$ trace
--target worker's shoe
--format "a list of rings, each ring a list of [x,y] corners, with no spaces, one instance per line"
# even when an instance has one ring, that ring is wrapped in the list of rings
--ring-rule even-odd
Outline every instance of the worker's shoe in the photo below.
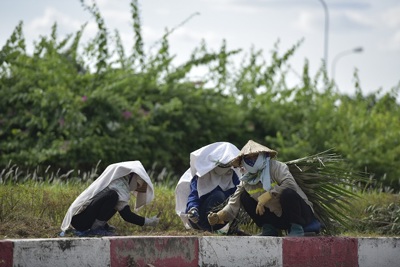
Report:
[[[288,236],[304,236],[304,230],[302,226],[301,225],[292,223],[289,232]]]
[[[278,231],[273,225],[269,224],[264,224],[262,227],[262,232],[258,235],[261,236],[278,236]]]
[[[115,234],[114,232],[107,230],[103,227],[99,227],[97,228],[88,230],[87,236],[114,236]]]
[[[115,232],[116,231],[116,227],[114,227],[114,226],[107,223],[104,225],[104,229],[111,232]]]
[[[314,219],[312,222],[307,225],[303,227],[304,232],[307,233],[312,233],[319,234],[321,230],[322,225],[321,224],[318,219]]]

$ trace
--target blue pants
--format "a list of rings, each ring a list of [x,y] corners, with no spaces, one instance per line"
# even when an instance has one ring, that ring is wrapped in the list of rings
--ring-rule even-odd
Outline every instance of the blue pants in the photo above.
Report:
[[[216,212],[216,207],[222,204],[226,199],[225,194],[221,191],[214,191],[210,193],[210,195],[205,198],[200,205],[199,210],[199,222],[196,224],[190,221],[189,221],[191,225],[194,229],[203,230],[212,232],[220,229],[224,227],[226,224],[217,224],[213,226],[210,225],[207,217],[210,212]]]

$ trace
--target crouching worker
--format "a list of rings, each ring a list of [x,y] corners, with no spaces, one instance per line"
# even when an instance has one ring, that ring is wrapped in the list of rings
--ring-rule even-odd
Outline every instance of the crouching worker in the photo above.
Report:
[[[229,162],[240,152],[238,148],[232,144],[227,142],[216,142],[203,147],[195,151],[190,154],[190,167],[180,179],[175,189],[176,201],[176,212],[181,218],[186,228],[212,232],[223,228],[227,223],[225,222],[218,225],[212,226],[208,223],[207,216],[209,212],[217,210],[229,196],[234,193],[239,182],[239,171],[225,164]]]
[[[315,225],[317,221],[313,211],[312,204],[296,182],[289,170],[286,164],[273,159],[277,155],[276,151],[250,140],[242,149],[240,153],[230,164],[236,167],[243,166],[247,173],[240,178],[241,181],[228,203],[221,211],[209,214],[208,219],[211,225],[224,223],[235,218],[241,207],[245,210],[258,227],[262,228],[261,236],[279,236],[282,230],[286,230],[289,236],[304,236],[304,228],[310,225]],[[313,231],[319,232],[320,223]]]
[[[136,196],[135,211],[154,200],[154,189],[151,180],[140,161],[129,161],[109,165],[103,173],[84,191],[78,196],[68,209],[61,226],[62,231],[60,235],[63,236],[66,230],[72,226],[75,230],[76,234],[80,236],[100,235],[101,236],[114,235],[115,228],[107,223],[114,216],[117,211],[125,221],[140,226],[156,226],[160,220],[155,216],[148,218],[142,217],[131,211],[129,204],[131,195]]]

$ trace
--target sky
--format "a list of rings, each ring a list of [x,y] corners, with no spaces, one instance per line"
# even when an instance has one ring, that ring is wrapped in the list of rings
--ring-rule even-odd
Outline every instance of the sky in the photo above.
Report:
[[[334,78],[341,93],[354,94],[354,72],[357,68],[363,94],[374,93],[379,89],[384,93],[389,91],[400,82],[400,0],[163,0],[139,0],[142,26],[142,32],[145,48],[150,48],[160,39],[167,29],[177,28],[169,37],[170,53],[176,56],[174,65],[187,61],[191,52],[204,40],[210,49],[218,50],[225,39],[228,49],[243,49],[243,57],[253,47],[258,50],[263,50],[267,60],[276,43],[279,42],[279,50],[282,54],[299,41],[303,40],[297,51],[289,61],[292,69],[288,83],[299,84],[300,80],[298,74],[302,72],[305,61],[309,62],[311,76],[313,77],[326,59],[328,75]],[[78,31],[84,23],[88,22],[84,34],[84,40],[92,38],[98,30],[95,21],[88,11],[83,9],[79,0],[0,0],[0,46],[2,47],[20,20],[24,23],[23,31],[29,48],[40,35],[50,35],[52,24],[57,23],[59,37]],[[127,50],[132,47],[133,35],[130,5],[130,0],[95,0],[110,32],[118,29]],[[326,31],[326,20],[329,26]]]

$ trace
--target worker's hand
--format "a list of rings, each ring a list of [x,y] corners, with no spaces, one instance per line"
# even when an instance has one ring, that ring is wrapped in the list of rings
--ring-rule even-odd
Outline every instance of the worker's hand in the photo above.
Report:
[[[150,226],[154,227],[158,224],[160,219],[156,216],[154,216],[150,218],[145,218],[145,221],[144,226]]]
[[[211,226],[217,224],[224,224],[226,220],[227,222],[227,217],[226,213],[222,210],[215,213],[211,212],[208,216],[208,221]]]
[[[188,216],[189,220],[193,222],[194,223],[198,223],[199,219],[199,216],[198,209],[194,207],[192,207],[188,212]]]
[[[265,205],[272,197],[270,193],[270,192],[267,191],[258,197],[258,203],[256,209],[256,214],[260,215],[260,216],[264,214],[265,210]]]

